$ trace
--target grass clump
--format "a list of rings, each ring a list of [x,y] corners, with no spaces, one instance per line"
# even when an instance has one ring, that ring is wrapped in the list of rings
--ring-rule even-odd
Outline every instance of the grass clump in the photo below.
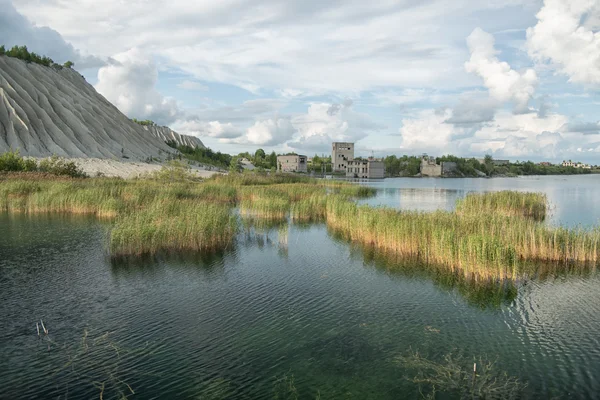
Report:
[[[323,194],[318,194],[316,193],[311,195],[311,196],[296,202],[291,205],[291,210],[290,214],[292,221],[305,223],[308,222],[320,222],[325,220],[327,208],[327,196]]]
[[[519,216],[533,219],[538,221],[542,221],[546,218],[547,205],[548,201],[546,195],[541,193],[524,193],[512,191],[499,191],[501,192],[483,193],[470,193],[464,198],[457,201],[456,212],[460,214],[489,214],[512,216]]]
[[[248,217],[257,218],[268,220],[282,220],[286,219],[290,209],[290,200],[286,193],[277,188],[265,187],[252,187],[240,190],[240,194],[241,200],[239,205],[241,214]]]
[[[228,206],[206,202],[188,201],[170,202],[156,201],[148,207],[138,212],[126,214],[118,218],[111,232],[110,241],[111,254],[115,257],[130,256],[138,256],[146,254],[153,254],[164,251],[168,252],[181,251],[211,251],[223,248],[230,244],[237,230],[237,219],[231,214]]]

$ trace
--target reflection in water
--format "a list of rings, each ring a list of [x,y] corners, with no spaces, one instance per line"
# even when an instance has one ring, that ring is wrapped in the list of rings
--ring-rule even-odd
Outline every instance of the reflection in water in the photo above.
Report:
[[[600,173],[589,175],[561,176],[535,176],[512,178],[494,178],[490,179],[478,178],[429,178],[425,179],[411,178],[393,178],[380,181],[372,181],[364,183],[378,189],[377,197],[369,199],[363,202],[374,205],[384,205],[395,208],[428,211],[437,209],[452,210],[457,199],[463,197],[470,192],[480,192],[510,190],[545,193],[549,200],[551,213],[548,222],[554,225],[576,226],[580,225],[589,227],[600,225],[600,207],[597,207],[597,200],[600,196]],[[404,199],[404,193],[408,193],[408,199]]]
[[[463,273],[454,272],[443,266],[437,266],[407,259],[392,253],[386,253],[377,250],[372,247],[348,242],[353,248],[359,250],[366,264],[393,275],[411,278],[430,280],[443,290],[459,293],[469,304],[482,309],[489,308],[498,308],[509,305],[515,300],[518,294],[518,287],[519,283],[508,280],[499,281],[491,280],[476,280],[467,278]],[[338,240],[347,242],[342,236],[331,231],[329,232]]]
[[[164,274],[164,268],[166,264],[171,268],[194,270],[200,273],[207,279],[218,279],[224,275],[223,260],[225,256],[231,257],[235,257],[237,253],[233,251],[222,250],[209,253],[201,253],[196,251],[176,252],[160,252],[155,255],[151,255],[124,257],[107,257],[111,265],[111,270],[115,277],[119,278],[130,277],[141,274],[147,277],[153,276],[158,277]]]
[[[363,203],[373,205],[378,205],[382,204],[405,210],[435,211],[440,209],[449,211],[453,209],[456,201],[460,197],[461,192],[453,189],[431,188],[384,188],[379,191],[376,197],[361,201]]]

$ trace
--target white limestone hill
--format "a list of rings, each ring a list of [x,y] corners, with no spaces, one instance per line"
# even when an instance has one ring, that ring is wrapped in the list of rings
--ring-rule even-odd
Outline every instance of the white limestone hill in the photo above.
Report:
[[[142,126],[132,121],[102,96],[76,71],[68,68],[48,67],[5,56],[0,56],[0,152],[18,149],[23,156],[44,157],[54,155],[72,158],[100,158],[144,160],[149,157],[162,158],[176,151],[165,143],[163,139],[154,135]]]
[[[150,132],[154,136],[159,138],[165,142],[173,142],[180,146],[188,146],[194,148],[206,148],[200,139],[196,137],[187,135],[183,135],[176,132],[167,127],[154,125],[147,125],[142,127]]]

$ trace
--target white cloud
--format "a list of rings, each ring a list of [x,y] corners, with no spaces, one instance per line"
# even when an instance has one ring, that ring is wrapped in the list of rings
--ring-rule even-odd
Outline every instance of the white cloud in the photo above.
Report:
[[[179,121],[174,127],[177,132],[200,137],[211,137],[225,140],[238,138],[243,135],[243,130],[231,123],[222,123],[218,121],[214,121],[204,122],[196,120],[189,120],[185,121]]]
[[[527,46],[530,56],[540,62],[549,61],[560,73],[568,76],[571,82],[595,85],[600,84],[600,31],[598,31],[600,18],[600,3],[596,0],[545,0],[544,5],[537,15],[538,22],[535,26],[527,30]]]
[[[298,132],[293,142],[288,143],[293,148],[307,152],[329,151],[332,141],[344,141],[357,142],[371,134],[381,130],[384,126],[374,121],[366,114],[355,111],[351,100],[347,100],[342,103],[314,103],[310,104],[306,113],[295,116],[292,120],[292,124]]]
[[[435,152],[435,154],[446,154],[453,153],[468,156],[480,156],[489,152],[498,157],[558,160],[571,157],[582,151],[592,154],[600,152],[600,139],[599,126],[594,123],[570,125],[566,116],[555,113],[542,117],[535,113],[517,114],[506,111],[498,111],[493,119],[471,129],[452,123],[453,117],[452,109],[443,110],[424,110],[418,118],[403,120],[403,127],[399,130],[402,137],[402,149],[411,152]]]
[[[402,122],[403,126],[400,130],[400,134],[402,138],[402,148],[409,149],[415,151],[431,151],[448,153],[450,151],[449,147],[454,136],[462,133],[464,131],[445,121],[452,118],[452,111],[448,109],[443,110],[425,110],[421,112],[418,118],[410,119],[404,119]]]
[[[509,21],[496,21],[496,10],[510,8],[529,8],[529,1],[432,0],[424,2],[419,0],[387,1],[372,3],[356,0],[334,0],[324,5],[318,2],[301,0],[277,1],[247,0],[200,1],[170,0],[136,0],[132,1],[108,0],[93,2],[86,0],[19,0],[18,7],[35,21],[53,26],[77,45],[94,53],[107,56],[135,47],[154,53],[167,65],[176,67],[202,81],[233,84],[256,93],[266,90],[280,91],[289,95],[339,92],[352,97],[360,91],[394,87],[457,87],[473,82],[462,67],[466,52],[460,44],[475,15],[479,20],[492,21],[498,30],[512,28],[526,19],[519,15]]]
[[[17,11],[10,0],[0,0],[0,45],[4,45],[9,48],[15,45],[23,45],[27,46],[29,50],[39,54],[48,56],[58,63],[63,63],[69,60],[75,63],[76,68],[80,69],[88,67],[99,67],[106,63],[98,58],[83,54],[69,43],[55,30],[45,26],[37,26]]]
[[[522,73],[513,70],[508,63],[500,61],[497,57],[498,53],[495,48],[495,41],[493,36],[477,27],[467,38],[467,42],[471,55],[471,59],[464,65],[467,71],[478,75],[483,79],[485,88],[488,88],[491,96],[499,101],[504,102],[512,101],[514,103],[516,112],[524,112],[528,111],[528,105],[534,94],[538,81],[536,72],[532,69],[528,69]]]
[[[352,100],[347,100],[341,103],[311,103],[305,113],[289,115],[282,115],[278,112],[274,112],[275,115],[269,118],[259,117],[246,130],[244,135],[236,138],[232,137],[227,143],[247,144],[265,146],[279,146],[305,153],[329,151],[332,141],[358,141],[383,128],[383,126],[375,122],[367,115],[354,111]],[[270,100],[265,102],[256,101],[244,103],[244,108],[256,111],[260,116],[272,109],[274,104]]]
[[[295,131],[289,119],[281,118],[275,118],[262,121],[256,121],[254,125],[248,128],[246,134],[245,139],[248,143],[256,145],[267,146],[280,145],[291,139]]]
[[[160,124],[169,124],[176,120],[180,114],[178,107],[174,99],[164,97],[155,88],[158,78],[158,72],[154,60],[138,49],[131,49],[126,52],[113,56],[110,64],[98,70],[98,82],[96,86],[97,91],[105,97],[124,113],[130,117],[141,119],[151,119]]]
[[[195,81],[187,80],[185,80],[176,85],[178,86],[177,87],[185,90],[194,91],[207,91],[208,87],[199,82]]]
[[[472,141],[480,144],[490,142],[496,144],[495,148],[490,148],[497,156],[516,157],[527,157],[557,159],[561,154],[569,151],[569,141],[558,132],[568,120],[565,116],[558,114],[550,114],[545,117],[541,117],[534,113],[516,115],[503,111],[497,114],[493,120],[475,132]]]

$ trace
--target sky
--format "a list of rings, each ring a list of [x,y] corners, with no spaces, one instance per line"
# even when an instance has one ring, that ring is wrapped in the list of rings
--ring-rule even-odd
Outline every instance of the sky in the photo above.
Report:
[[[600,165],[600,0],[383,0],[368,3],[363,0],[195,0],[0,0],[0,43],[24,45],[59,62],[74,60],[75,66],[96,89],[130,118],[151,119],[180,133],[198,136],[209,148],[232,154],[262,148],[266,151],[329,154],[332,141],[356,141],[356,155],[449,154],[480,157],[488,153],[499,159],[546,161],[574,160]]]

